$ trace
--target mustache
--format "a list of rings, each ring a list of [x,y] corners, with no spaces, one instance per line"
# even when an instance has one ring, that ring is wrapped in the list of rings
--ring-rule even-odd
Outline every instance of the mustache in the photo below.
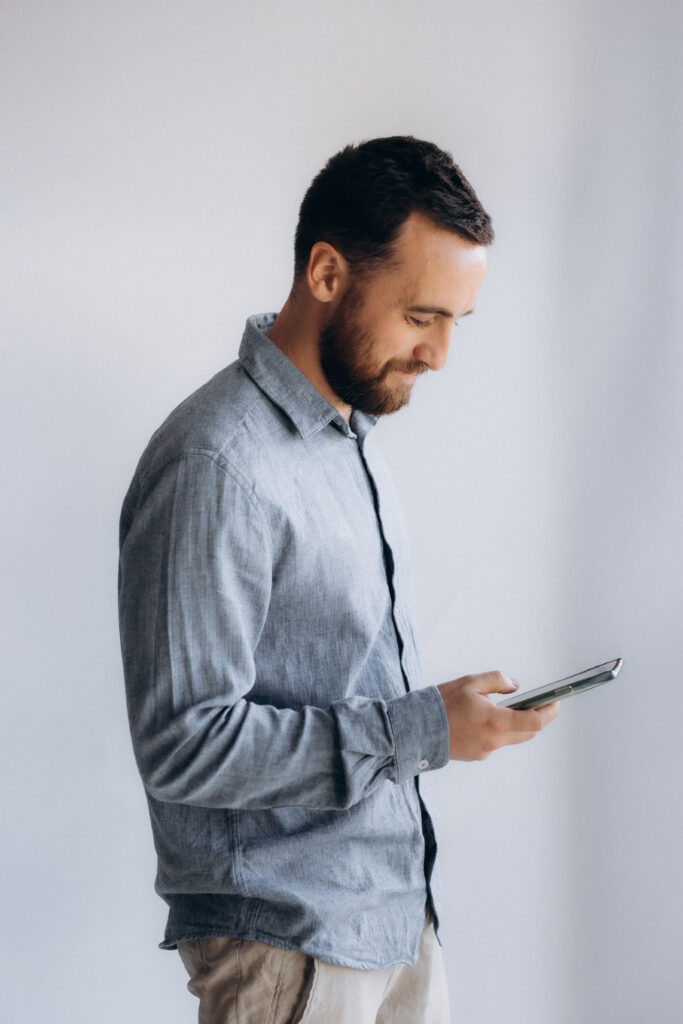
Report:
[[[382,373],[382,380],[390,373],[397,370],[405,373],[421,375],[429,370],[429,365],[422,361],[403,362],[402,360],[393,359],[386,364]]]

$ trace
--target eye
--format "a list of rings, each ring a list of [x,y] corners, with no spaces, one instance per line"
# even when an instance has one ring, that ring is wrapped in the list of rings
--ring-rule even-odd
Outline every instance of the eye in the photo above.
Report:
[[[430,326],[432,320],[421,320],[417,318],[412,316],[407,317],[409,323],[418,328],[425,328]]]

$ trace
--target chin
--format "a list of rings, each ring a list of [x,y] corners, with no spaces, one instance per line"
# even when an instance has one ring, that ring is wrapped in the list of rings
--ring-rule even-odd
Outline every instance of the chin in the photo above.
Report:
[[[411,395],[411,386],[404,385],[378,395],[375,401],[367,404],[364,409],[362,405],[356,406],[362,410],[376,416],[381,416],[393,414],[408,405]]]

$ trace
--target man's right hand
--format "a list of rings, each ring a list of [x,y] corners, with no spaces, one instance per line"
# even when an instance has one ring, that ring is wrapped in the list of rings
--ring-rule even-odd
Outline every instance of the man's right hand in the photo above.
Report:
[[[556,717],[559,710],[559,701],[535,710],[516,710],[498,707],[489,699],[488,694],[496,693],[505,694],[513,693],[518,687],[517,682],[496,671],[462,677],[442,684],[438,687],[445,706],[450,728],[450,758],[463,761],[484,760],[495,750],[503,746],[523,742],[532,738]]]

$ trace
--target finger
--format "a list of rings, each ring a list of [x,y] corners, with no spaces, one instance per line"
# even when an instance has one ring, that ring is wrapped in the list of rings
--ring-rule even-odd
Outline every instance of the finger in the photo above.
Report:
[[[536,709],[527,710],[500,708],[500,712],[509,712],[507,726],[511,734],[519,733],[529,737],[536,734],[556,717],[559,711],[559,702],[555,701],[551,704],[545,705]]]
[[[488,693],[502,693],[502,694],[515,692],[519,686],[519,682],[515,679],[505,676],[501,671],[492,671],[494,672],[483,673],[474,677],[474,684],[476,691],[483,694]]]
[[[536,714],[541,716],[544,726],[552,721],[558,715],[560,708],[560,701],[555,701],[552,703],[544,706],[535,710]]]
[[[537,729],[533,731],[517,731],[507,734],[504,745],[514,745],[529,741],[535,738],[538,734],[539,730]]]
[[[539,731],[543,725],[543,721],[536,710],[525,710],[497,707],[496,710],[505,715],[505,721],[500,723],[504,729],[511,734],[527,734],[532,735]]]

